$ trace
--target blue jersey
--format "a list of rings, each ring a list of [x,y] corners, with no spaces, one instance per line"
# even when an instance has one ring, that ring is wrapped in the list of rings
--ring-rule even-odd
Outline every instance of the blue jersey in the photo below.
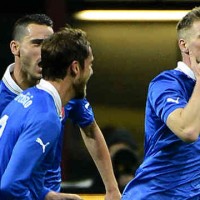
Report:
[[[166,121],[170,113],[178,108],[184,108],[190,99],[195,83],[194,75],[190,68],[180,61],[176,69],[163,72],[152,80],[149,87],[146,105],[145,124],[145,145],[144,160],[136,172],[135,177],[132,181],[129,182],[123,192],[122,200],[134,200],[132,199],[141,200],[181,200],[185,199],[200,200],[200,139],[192,143],[187,143],[178,138],[166,125]]]
[[[44,187],[44,177],[47,169],[51,166],[54,159],[57,145],[61,129],[61,100],[57,91],[51,84],[43,80],[42,79],[37,86],[27,89],[15,98],[4,110],[1,117],[0,122],[1,127],[0,132],[0,179],[0,199],[13,200],[13,199],[34,200],[39,200],[44,198],[49,189]]]
[[[94,121],[94,114],[92,108],[87,100],[87,99],[74,99],[70,101],[69,101],[67,105],[65,106],[64,111],[64,118],[62,122],[63,125],[58,144],[56,152],[55,160],[52,165],[47,172],[45,176],[45,186],[50,189],[54,191],[60,191],[61,177],[61,170],[60,166],[62,151],[62,142],[64,126],[64,123],[68,117],[70,119],[75,123],[77,124],[81,127],[84,128],[84,127],[89,125],[90,124]],[[16,96],[22,92],[22,90],[15,82],[10,75],[13,70],[14,66],[14,64],[10,64],[12,65],[9,65],[0,83],[0,115],[4,109],[10,101],[14,99]]]
[[[64,124],[67,118],[68,118],[73,121],[72,122],[77,124],[81,127],[83,128],[91,124],[94,120],[94,114],[91,106],[87,100],[85,99],[73,99],[68,102],[64,109],[65,115],[65,116],[62,122],[62,129],[57,149],[56,154],[55,160],[52,167],[49,169],[45,177],[45,186],[55,191],[60,191],[61,177],[61,170],[60,165],[62,153],[62,145],[64,129]]]
[[[0,115],[9,102],[11,101],[19,94],[23,91],[15,82],[12,78],[10,74],[13,70],[14,66],[14,64],[11,64],[7,69],[1,81],[0,82]]]

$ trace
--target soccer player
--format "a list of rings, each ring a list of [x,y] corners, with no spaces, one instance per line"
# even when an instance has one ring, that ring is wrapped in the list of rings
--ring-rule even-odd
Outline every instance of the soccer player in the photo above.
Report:
[[[66,28],[52,35],[43,41],[41,52],[41,63],[43,79],[35,86],[25,90],[20,94],[3,110],[0,122],[1,126],[0,133],[0,146],[1,150],[0,155],[0,177],[1,183],[0,190],[2,195],[1,199],[44,199],[50,190],[45,188],[43,182],[46,171],[54,160],[55,153],[61,130],[62,111],[62,107],[67,104],[70,99],[75,98],[82,98],[86,96],[86,85],[93,72],[92,66],[93,58],[92,50],[84,32],[78,29]]]
[[[16,61],[8,67],[1,82],[0,89],[0,110],[1,112],[10,101],[17,95],[25,89],[36,84],[41,79],[41,69],[38,64],[41,60],[40,53],[41,44],[44,38],[49,37],[49,35],[53,34],[53,23],[46,15],[36,14],[27,15],[19,19],[15,24],[13,32],[13,39],[10,44],[11,50]],[[74,99],[68,102],[67,106],[65,106],[65,120],[68,116],[81,127],[82,134],[90,152],[95,161],[104,181],[106,190],[106,199],[120,199],[120,195],[113,172],[111,162],[108,151],[103,138],[102,139],[102,134],[95,120],[93,112],[91,107],[85,98],[83,99]],[[55,160],[51,167],[47,172],[45,176],[45,186],[54,191],[59,192],[60,190],[61,177],[60,168],[62,141],[62,135],[61,133],[56,152]],[[72,198],[72,194],[62,194],[69,197]],[[54,198],[53,192],[47,195],[48,197],[52,196]],[[73,199],[77,199],[76,195]],[[93,148],[98,147],[100,148]]]
[[[141,200],[185,200],[187,199],[196,200],[200,199],[200,140],[199,136],[200,132],[200,7],[196,7],[189,12],[178,22],[177,27],[178,42],[182,57],[182,61],[179,61],[176,68],[162,72],[152,80],[149,86],[146,105],[145,122],[145,153],[144,160],[137,171],[133,180],[129,182],[122,194],[122,200],[128,200],[132,199]]]

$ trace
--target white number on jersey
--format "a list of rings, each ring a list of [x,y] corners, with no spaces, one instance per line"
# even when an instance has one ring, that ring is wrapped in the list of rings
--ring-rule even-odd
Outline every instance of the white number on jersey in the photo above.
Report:
[[[0,139],[2,135],[8,119],[8,117],[9,116],[5,115],[0,119]]]

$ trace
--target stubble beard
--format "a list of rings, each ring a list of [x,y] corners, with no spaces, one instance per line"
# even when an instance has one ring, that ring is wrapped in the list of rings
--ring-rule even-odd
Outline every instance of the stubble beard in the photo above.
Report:
[[[75,95],[75,99],[81,99],[85,97],[86,95],[86,87],[85,83],[81,83],[77,85],[74,85]]]

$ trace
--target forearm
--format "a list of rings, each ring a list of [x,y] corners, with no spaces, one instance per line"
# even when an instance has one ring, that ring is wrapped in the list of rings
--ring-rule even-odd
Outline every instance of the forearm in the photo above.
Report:
[[[95,163],[103,181],[106,191],[109,192],[113,190],[118,190],[118,187],[117,182],[114,175],[112,164],[109,152],[103,136],[100,129],[99,129],[98,125],[95,122],[90,126],[90,130],[88,126],[87,129],[81,129],[81,133],[84,140],[86,146],[89,152]],[[88,135],[84,133],[89,133],[89,135]]]
[[[83,200],[79,195],[68,193],[59,193],[52,191],[51,191],[48,193],[47,194],[44,200]]]
[[[197,80],[191,97],[187,105],[182,109],[178,109],[170,114],[167,120],[167,124],[172,131],[179,137],[183,140],[188,142],[192,142],[196,140],[199,136],[200,130],[200,80]]]

